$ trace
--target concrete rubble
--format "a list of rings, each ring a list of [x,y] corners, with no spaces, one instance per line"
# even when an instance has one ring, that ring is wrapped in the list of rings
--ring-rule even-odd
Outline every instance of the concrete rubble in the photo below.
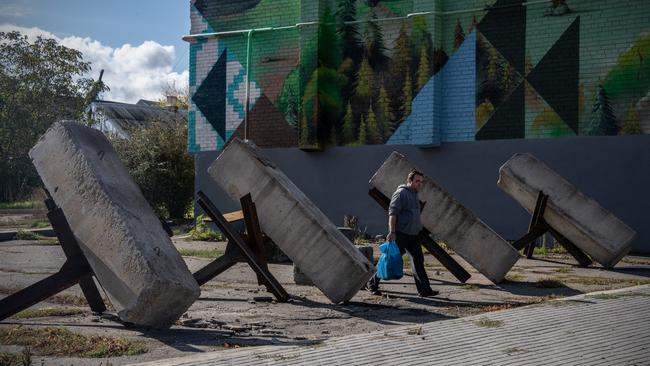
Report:
[[[426,202],[421,214],[421,220],[424,227],[429,230],[435,239],[441,240],[472,266],[494,283],[499,283],[520,257],[516,250],[495,232],[429,177],[425,176],[424,183],[419,193],[420,200]],[[408,173],[417,168],[401,154],[393,152],[369,181],[370,185],[378,190],[386,196],[390,198],[399,185],[405,183]]]
[[[192,304],[200,296],[200,289],[186,265],[136,184],[103,133],[73,121],[65,121],[53,125],[31,150],[29,154],[45,186],[64,213],[76,238],[100,284],[107,292],[121,320],[143,326],[166,327],[174,323]]]
[[[516,154],[499,169],[498,186],[522,205],[529,213],[534,210],[538,193],[542,191],[549,196],[544,216],[545,221],[554,229],[572,242],[584,252],[606,267],[612,267],[631,250],[631,243],[637,233],[611,213],[599,205],[596,201],[582,193],[574,186],[531,154]]]
[[[274,241],[282,250],[333,303],[345,302],[352,298],[375,272],[374,266],[364,256],[309,199],[296,185],[270,161],[262,153],[254,144],[234,139],[213,163],[208,170],[211,177],[233,200],[238,201],[243,196],[250,193],[255,203],[262,231]]]

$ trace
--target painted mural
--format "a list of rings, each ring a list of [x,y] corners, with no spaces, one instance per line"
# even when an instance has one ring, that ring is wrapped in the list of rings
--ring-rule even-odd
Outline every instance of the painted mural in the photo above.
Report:
[[[557,0],[525,5],[523,0],[463,0],[457,1],[371,0],[256,0],[252,1],[192,0],[192,32],[199,33],[278,27],[282,29],[255,32],[251,39],[250,70],[247,70],[247,33],[228,34],[212,38],[198,38],[190,44],[190,151],[221,150],[234,136],[243,137],[246,100],[246,76],[250,79],[248,137],[262,147],[300,147],[304,149],[321,149],[335,145],[402,144],[433,146],[452,141],[650,133],[650,25],[647,21],[650,3],[641,2],[632,9],[613,0]],[[430,12],[424,15],[406,16],[418,12]]]

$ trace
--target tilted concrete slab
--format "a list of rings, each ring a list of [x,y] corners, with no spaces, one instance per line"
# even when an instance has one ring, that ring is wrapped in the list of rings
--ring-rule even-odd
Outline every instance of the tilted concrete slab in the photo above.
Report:
[[[530,212],[534,210],[538,193],[542,191],[549,196],[544,216],[545,221],[554,229],[571,241],[584,252],[606,267],[612,267],[631,250],[631,243],[637,233],[591,198],[582,193],[574,186],[531,154],[516,154],[499,169],[498,186],[521,204],[524,208]]]
[[[420,200],[426,202],[421,215],[421,220],[424,227],[430,231],[435,238],[443,241],[459,255],[490,280],[495,283],[501,282],[507,273],[520,257],[515,249],[452,196],[430,178],[425,176],[423,185],[419,193]],[[387,197],[391,197],[399,185],[404,183],[407,176],[416,167],[400,154],[394,151],[370,180],[370,185],[380,191]]]
[[[71,121],[54,124],[30,151],[30,155],[45,186],[64,213],[76,238],[103,288],[107,291],[122,320],[143,326],[160,327],[169,326],[184,313],[200,294],[200,289],[187,267],[138,187],[129,174],[111,144],[101,132]]]
[[[255,145],[235,139],[224,150],[208,169],[209,174],[215,181],[233,200],[237,201],[243,196],[250,193],[255,203],[261,228],[283,251],[333,303],[345,302],[352,298],[374,273],[375,268],[361,253],[330,221],[293,182],[270,161],[262,153]]]

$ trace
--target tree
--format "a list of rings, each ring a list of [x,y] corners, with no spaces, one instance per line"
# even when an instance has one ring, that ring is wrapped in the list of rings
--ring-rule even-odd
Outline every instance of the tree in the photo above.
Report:
[[[631,103],[628,109],[627,117],[625,123],[622,128],[620,132],[621,135],[636,135],[643,134],[643,131],[641,127],[638,113],[633,103]]]
[[[115,137],[110,138],[121,159],[140,188],[143,194],[158,216],[179,219],[184,217],[194,198],[194,159],[187,151],[187,125],[183,123],[170,124],[166,122],[154,120],[145,126],[132,131],[128,140]]]
[[[382,135],[384,140],[388,139],[393,132],[393,124],[395,119],[393,114],[391,111],[390,101],[386,90],[383,84],[380,89],[377,101],[377,112],[378,124]]]
[[[343,123],[342,132],[343,143],[346,144],[352,143],[355,139],[356,134],[356,130],[354,122],[354,118],[351,104],[348,101],[348,103],[345,115],[343,119]]]
[[[376,116],[371,106],[370,105],[366,122],[367,133],[366,131],[367,141],[370,144],[381,144],[383,141],[379,126],[377,120]]]
[[[6,33],[0,31],[0,201],[12,201],[26,198],[34,188],[40,186],[40,180],[28,155],[29,150],[52,123],[62,119],[81,119],[85,107],[84,98],[92,87],[92,80],[83,76],[91,71],[90,63],[84,62],[80,52],[60,45],[54,40],[40,37],[30,43],[25,35],[15,31]]]
[[[461,46],[465,39],[465,34],[463,28],[461,24],[460,19],[457,19],[457,21],[454,32],[454,38],[453,51],[455,51]]]
[[[431,76],[430,69],[430,64],[428,55],[425,48],[421,48],[419,66],[416,77],[417,77],[416,85],[418,93],[426,84],[429,80]]]
[[[602,85],[598,85],[598,91],[592,112],[592,117],[589,123],[587,131],[587,135],[616,135],[618,132],[617,122],[611,106],[606,92]]]

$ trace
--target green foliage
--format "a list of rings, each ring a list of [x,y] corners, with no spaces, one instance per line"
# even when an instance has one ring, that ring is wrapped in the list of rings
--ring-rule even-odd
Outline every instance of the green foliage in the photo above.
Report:
[[[650,55],[650,32],[645,32],[625,51],[619,55],[616,64],[609,72],[602,85],[611,101],[612,105],[623,106],[630,102],[635,102],[644,97],[650,89]]]
[[[0,345],[17,345],[35,347],[39,354],[47,356],[66,356],[92,358],[116,357],[127,355],[138,355],[148,351],[143,342],[134,342],[121,338],[113,338],[101,336],[87,336],[72,332],[64,328],[51,327],[35,329],[20,327],[0,329]]]
[[[194,159],[187,152],[187,127],[185,123],[169,124],[154,120],[147,125],[132,131],[130,139],[126,140],[112,137],[112,142],[122,160],[157,215],[162,217],[183,218],[189,205],[193,202],[194,186]]]
[[[330,68],[335,70],[338,69],[342,61],[341,50],[341,41],[338,35],[336,27],[336,18],[327,5],[323,11],[323,15],[318,27],[318,53],[319,67],[323,67]]]
[[[277,104],[278,110],[282,113],[289,125],[298,130],[299,125],[300,107],[299,103],[300,95],[300,74],[297,68],[290,72],[284,81],[282,89],[277,99]]]
[[[374,75],[373,70],[369,62],[367,57],[364,56],[356,76],[356,83],[354,89],[353,103],[360,111],[365,113],[370,105],[372,98],[374,83]]]
[[[565,285],[560,278],[543,278],[538,280],[535,284],[536,287],[541,288],[557,288],[564,287]]]
[[[212,259],[217,258],[223,255],[223,251],[216,249],[195,249],[179,248],[179,252],[182,256],[195,257]]]
[[[84,97],[92,84],[92,80],[82,77],[90,71],[90,64],[82,61],[82,54],[78,51],[59,45],[55,40],[39,37],[31,43],[19,32],[0,33],[0,177],[0,201],[15,201],[27,197],[34,187],[40,186],[40,180],[28,156],[28,152],[38,139],[55,121],[63,119],[80,119],[85,106]]]
[[[196,218],[196,222],[194,227],[189,231],[189,239],[197,241],[223,241],[224,239],[222,233],[213,230],[208,227],[205,223],[205,215],[201,214]]]
[[[37,318],[41,317],[62,316],[67,316],[84,314],[86,312],[84,310],[75,308],[38,308],[36,309],[27,309],[17,313],[14,317],[18,319]]]

